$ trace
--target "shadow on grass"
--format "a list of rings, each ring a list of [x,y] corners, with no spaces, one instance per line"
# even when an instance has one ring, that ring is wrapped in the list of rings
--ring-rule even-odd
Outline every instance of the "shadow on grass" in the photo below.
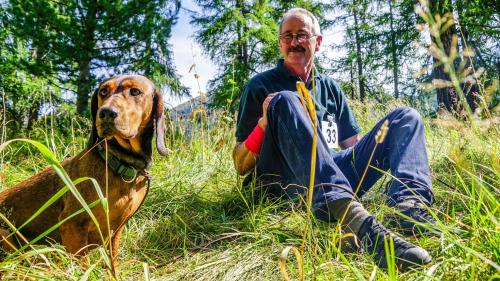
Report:
[[[294,212],[290,212],[290,202],[285,200],[269,200],[262,193],[257,193],[255,188],[250,187],[238,190],[236,186],[225,189],[214,189],[210,191],[198,192],[167,190],[156,190],[149,195],[144,205],[129,224],[127,234],[134,241],[128,241],[131,245],[127,246],[128,250],[139,256],[145,257],[154,263],[161,263],[178,257],[212,249],[230,247],[235,243],[256,243],[255,245],[282,243],[293,241],[299,241],[301,237],[300,228],[288,224],[288,219]]]

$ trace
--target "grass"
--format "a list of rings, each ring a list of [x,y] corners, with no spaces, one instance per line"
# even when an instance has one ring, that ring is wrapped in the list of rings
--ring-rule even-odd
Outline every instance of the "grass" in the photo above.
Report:
[[[231,154],[234,143],[234,117],[217,111],[209,128],[201,127],[199,122],[206,119],[203,111],[198,119],[195,113],[190,123],[170,122],[167,136],[168,156],[161,158],[157,155],[151,172],[153,179],[150,192],[141,209],[127,224],[123,235],[117,267],[119,280],[281,280],[286,273],[292,280],[298,280],[303,270],[303,280],[500,280],[500,146],[499,119],[498,111],[486,119],[477,120],[468,113],[469,121],[462,122],[451,119],[424,119],[434,187],[435,202],[432,211],[438,221],[439,235],[410,240],[428,250],[434,258],[430,266],[407,272],[399,272],[392,266],[386,271],[379,270],[368,256],[344,251],[341,241],[346,240],[335,225],[316,221],[306,211],[292,207],[289,202],[268,202],[254,199],[255,187],[241,188],[242,178],[237,176],[232,163]],[[52,158],[60,160],[79,151],[84,147],[89,125],[81,120],[56,118],[49,114],[39,123],[31,134],[23,137],[39,141],[53,152],[44,151],[43,157],[34,146],[19,142],[10,145],[0,152],[0,190],[6,189],[41,170],[49,164],[56,166]],[[13,255],[0,254],[0,279],[29,280],[106,280],[115,279],[110,270],[108,249],[102,247],[92,251],[84,258],[74,258],[60,245],[33,245]],[[349,101],[363,130],[367,131],[388,112],[401,104],[374,104]],[[361,199],[364,206],[381,221],[394,210],[379,202],[385,202],[384,187],[389,179],[389,174]],[[429,53],[438,57],[451,76],[451,86],[456,87],[462,104],[467,109],[458,81],[471,74],[454,68],[452,63],[459,53],[455,51],[447,55],[439,43],[429,46]],[[429,31],[437,38],[442,27],[449,23],[429,15],[425,1],[421,1],[420,17],[430,26]],[[495,90],[482,89],[482,95],[486,98]],[[390,241],[385,245],[389,252],[394,252]],[[394,257],[387,256],[388,264],[394,264]],[[304,241],[304,227],[309,231]],[[299,250],[304,243],[305,249],[301,255]],[[66,127],[63,131],[54,130],[58,127]],[[66,122],[63,126],[54,122]],[[2,131],[2,143],[6,134]],[[428,87],[437,87],[435,82]]]
[[[216,123],[205,131],[202,139],[195,126],[188,138],[182,136],[183,128],[179,123],[171,123],[168,139],[169,155],[161,158],[157,155],[151,173],[153,177],[151,190],[142,208],[128,223],[123,236],[118,263],[119,279],[129,280],[280,280],[279,257],[287,245],[300,248],[304,226],[309,220],[306,212],[301,210],[289,211],[288,202],[261,202],[252,199],[252,188],[242,189],[241,182],[232,165],[231,153],[234,142],[234,124],[231,118],[218,116]],[[339,246],[340,234],[335,226],[313,220],[312,235],[308,235],[303,256],[304,280],[329,280],[494,280],[499,277],[500,249],[499,196],[500,148],[497,124],[490,124],[487,129],[450,120],[425,119],[429,154],[434,180],[435,204],[433,209],[443,233],[437,236],[410,240],[429,250],[434,258],[431,265],[423,269],[401,273],[392,269],[385,272],[375,267],[370,257],[342,251]],[[0,273],[4,279],[89,280],[113,279],[106,263],[106,249],[93,250],[85,259],[74,259],[59,245],[35,246],[0,262]],[[2,189],[8,188],[47,165],[36,150],[23,144],[10,146],[5,152],[2,169]],[[385,201],[382,179],[363,199],[363,204],[381,220],[393,210],[379,202]],[[382,108],[368,104],[353,104],[362,127],[369,128],[395,105]],[[291,280],[297,280],[299,273],[296,257],[291,252],[286,259],[286,268]],[[55,139],[59,149],[56,157],[60,159],[73,150],[72,146],[62,146],[63,141]],[[77,131],[72,137],[78,147],[83,147],[85,133]],[[464,233],[454,234],[454,229],[461,229]]]

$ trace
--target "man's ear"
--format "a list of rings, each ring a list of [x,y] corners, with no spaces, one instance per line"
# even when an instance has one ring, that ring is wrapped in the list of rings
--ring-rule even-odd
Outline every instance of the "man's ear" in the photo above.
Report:
[[[96,125],[96,119],[98,107],[98,92],[99,88],[97,88],[94,92],[91,98],[91,107],[92,125],[92,129],[89,140],[88,139],[87,147],[89,148],[95,144],[98,140],[98,137]]]
[[[154,108],[153,112],[154,116],[154,121],[156,136],[156,144],[159,154],[163,156],[167,155],[167,150],[165,146],[165,140],[164,142],[165,132],[165,118],[163,106],[163,102],[161,94],[159,90],[155,88],[153,102],[154,100]]]
[[[320,50],[320,46],[322,42],[323,36],[321,35],[317,35],[316,37],[316,41],[315,52],[318,52]]]

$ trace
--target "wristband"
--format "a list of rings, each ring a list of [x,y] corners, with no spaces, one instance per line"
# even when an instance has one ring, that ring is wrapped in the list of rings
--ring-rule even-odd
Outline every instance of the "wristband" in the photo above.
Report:
[[[259,154],[261,149],[262,144],[264,137],[264,130],[258,125],[256,125],[254,129],[244,142],[244,144],[247,149],[255,154]]]

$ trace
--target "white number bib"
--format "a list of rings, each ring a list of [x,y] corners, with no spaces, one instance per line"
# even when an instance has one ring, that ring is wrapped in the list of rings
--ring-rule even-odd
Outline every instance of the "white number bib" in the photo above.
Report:
[[[337,125],[334,121],[333,117],[331,116],[326,116],[328,117],[328,121],[322,121],[322,134],[327,143],[328,147],[331,149],[336,149],[339,147],[338,144],[338,130]]]

